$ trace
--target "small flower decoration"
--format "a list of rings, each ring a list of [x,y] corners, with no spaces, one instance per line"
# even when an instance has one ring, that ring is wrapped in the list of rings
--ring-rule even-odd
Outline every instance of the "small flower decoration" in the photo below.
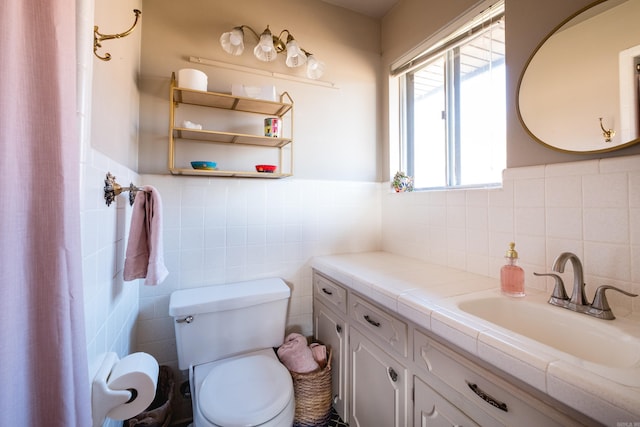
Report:
[[[395,175],[392,184],[393,187],[396,192],[408,192],[413,191],[414,187],[413,186],[413,181],[412,177],[408,176],[404,172],[398,171]]]

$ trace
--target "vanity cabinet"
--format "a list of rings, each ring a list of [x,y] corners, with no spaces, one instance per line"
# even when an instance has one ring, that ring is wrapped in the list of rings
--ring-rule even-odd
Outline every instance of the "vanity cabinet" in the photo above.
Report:
[[[282,178],[293,175],[293,100],[286,91],[282,94],[279,102],[275,102],[212,92],[208,92],[178,87],[174,72],[171,77],[170,90],[169,144],[168,163],[169,171],[175,175],[214,176],[228,176],[258,178]],[[276,117],[288,122],[288,136],[276,137],[267,137],[262,134],[264,119],[268,117]],[[191,116],[178,118],[177,110],[181,107],[190,108],[190,114],[205,120],[207,124],[201,130],[187,124]],[[193,142],[206,146],[207,157],[199,154],[197,158],[189,158],[190,154],[184,154],[176,160],[181,149],[193,151]],[[212,170],[192,169],[189,163],[193,161],[208,160],[217,161],[218,167]],[[218,161],[218,155],[228,159],[237,158],[239,153],[248,160],[237,168],[225,167],[224,162]],[[257,172],[254,168],[256,164],[274,164],[278,167],[274,173]],[[197,152],[202,153],[202,148],[198,147]]]
[[[319,274],[314,274],[313,283],[314,290],[313,315],[314,337],[332,349],[332,385],[333,407],[343,420],[349,420],[348,405],[348,395],[346,374],[347,370],[348,344],[346,312],[346,289],[343,287]]]
[[[353,427],[450,426],[577,426],[582,424],[558,409],[562,405],[541,394],[533,394],[517,386],[504,375],[500,374],[455,347],[448,344],[444,338],[438,337],[323,274],[314,270],[313,278],[314,294],[314,325],[315,337],[333,347],[333,385],[336,409],[343,419]]]

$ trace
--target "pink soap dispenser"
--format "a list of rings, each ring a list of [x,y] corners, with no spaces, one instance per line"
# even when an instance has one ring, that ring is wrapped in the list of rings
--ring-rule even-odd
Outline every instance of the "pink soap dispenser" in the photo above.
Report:
[[[511,242],[505,256],[506,263],[502,266],[500,271],[501,289],[503,294],[513,297],[521,297],[525,296],[524,285],[524,271],[521,267],[517,265],[518,259],[518,254],[515,248],[515,243]]]

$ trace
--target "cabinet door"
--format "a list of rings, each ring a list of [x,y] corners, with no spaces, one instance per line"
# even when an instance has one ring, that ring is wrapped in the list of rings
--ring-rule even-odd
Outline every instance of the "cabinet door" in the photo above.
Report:
[[[348,422],[347,403],[347,379],[346,375],[347,339],[346,340],[347,329],[343,318],[319,302],[314,301],[314,335],[316,339],[329,346],[332,350],[332,376],[333,406],[336,411],[345,422]]]
[[[350,387],[352,400],[351,405],[351,414],[349,423],[351,427],[403,427],[407,425],[407,375],[405,367],[391,357],[365,337],[357,329],[350,327]]]
[[[441,396],[416,376],[414,388],[414,427],[448,427],[455,426],[468,427],[477,425],[461,411]]]

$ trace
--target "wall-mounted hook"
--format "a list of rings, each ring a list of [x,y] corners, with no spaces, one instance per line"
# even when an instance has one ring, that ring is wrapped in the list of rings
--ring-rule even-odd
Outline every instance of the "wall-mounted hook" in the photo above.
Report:
[[[94,54],[100,59],[104,61],[108,61],[111,59],[111,55],[107,52],[104,56],[100,56],[97,52],[97,49],[101,47],[101,42],[107,40],[121,38],[125,37],[131,33],[134,29],[138,22],[141,12],[140,10],[134,9],[133,11],[135,15],[135,20],[132,26],[126,31],[121,33],[115,34],[103,34],[98,31],[98,25],[94,26]]]
[[[108,206],[115,201],[115,197],[123,192],[129,192],[129,202],[131,206],[133,206],[136,195],[138,191],[145,191],[145,190],[136,186],[132,183],[127,187],[123,187],[116,182],[116,178],[111,173],[107,172],[104,182],[104,197],[106,205]]]
[[[603,125],[603,118],[601,117],[599,118],[600,124],[600,126],[603,133],[603,137],[605,138],[605,142],[611,142],[616,133],[613,129],[606,129]]]

